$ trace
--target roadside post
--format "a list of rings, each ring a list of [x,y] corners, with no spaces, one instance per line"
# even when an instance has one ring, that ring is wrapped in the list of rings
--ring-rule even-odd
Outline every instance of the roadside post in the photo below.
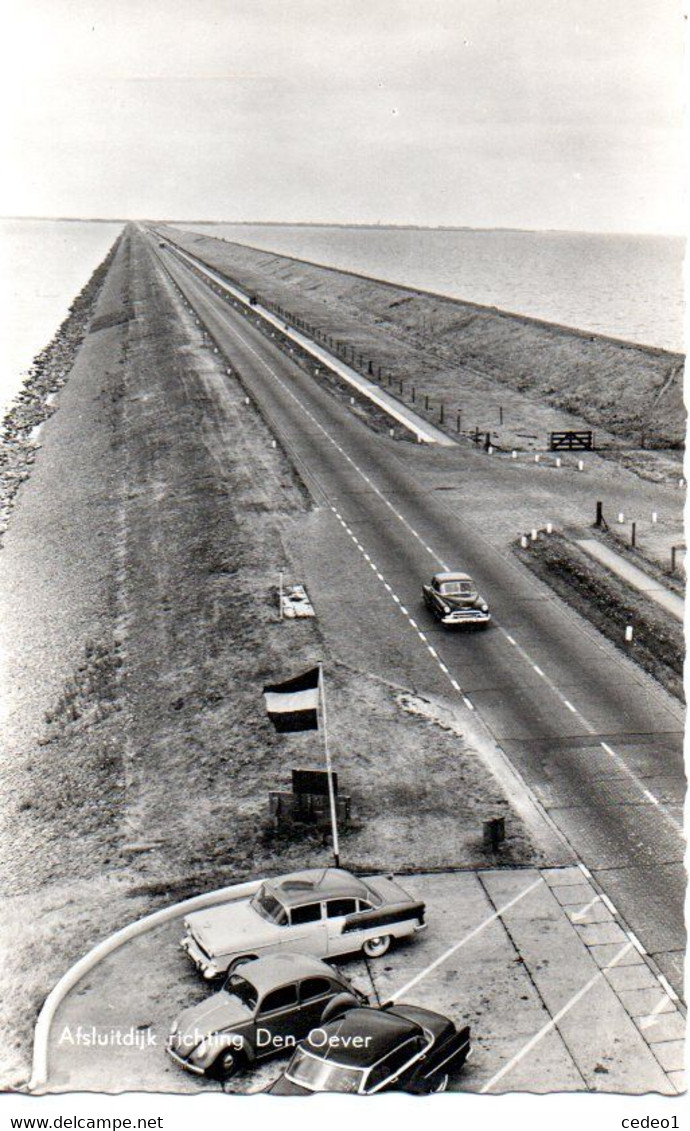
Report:
[[[281,569],[279,572],[279,618],[282,622],[283,618],[283,572]]]

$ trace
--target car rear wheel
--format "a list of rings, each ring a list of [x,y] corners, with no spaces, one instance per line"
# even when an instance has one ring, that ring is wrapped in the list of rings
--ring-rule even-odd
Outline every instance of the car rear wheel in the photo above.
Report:
[[[212,1071],[212,1075],[221,1082],[229,1080],[238,1070],[241,1064],[241,1058],[239,1052],[233,1049],[225,1049],[217,1058],[213,1064]]]
[[[448,1087],[449,1079],[448,1074],[436,1077],[431,1083],[429,1089],[429,1094],[437,1094],[445,1092]]]
[[[388,951],[391,943],[391,936],[385,935],[365,940],[362,950],[366,956],[374,958],[380,957]]]

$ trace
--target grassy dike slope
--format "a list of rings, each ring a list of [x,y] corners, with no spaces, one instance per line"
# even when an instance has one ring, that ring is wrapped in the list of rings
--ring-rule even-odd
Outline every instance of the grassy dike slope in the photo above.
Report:
[[[595,426],[637,443],[644,434],[646,445],[663,449],[683,446],[685,434],[682,355],[588,334],[493,309],[381,282],[199,234],[168,228],[165,235],[227,274],[262,300],[271,300],[324,332],[352,344],[366,359],[417,385],[418,389],[449,405],[463,407],[464,389],[484,380],[488,396],[493,385],[503,386],[577,416]],[[493,419],[483,419],[480,406],[464,424],[494,426]]]
[[[329,715],[343,791],[350,793],[358,826],[342,838],[343,862],[363,870],[486,866],[480,823],[487,813],[509,813],[509,838],[500,864],[543,863],[547,857],[517,816],[491,771],[487,736],[447,704],[432,704],[346,668],[315,622],[277,622],[275,563],[291,564],[282,538],[308,532],[312,503],[234,375],[228,375],[141,236],[127,229],[108,272],[88,334],[44,432],[31,477],[19,491],[2,552],[7,589],[7,645],[12,664],[22,669],[19,701],[3,734],[9,795],[3,809],[0,991],[5,1007],[0,1029],[1,1079],[18,1081],[28,1074],[33,1024],[44,996],[65,969],[108,932],[175,898],[266,872],[329,861],[331,852],[319,833],[277,837],[266,821],[268,790],[288,786],[291,766],[322,761],[316,736],[277,737],[264,715],[261,685],[324,659],[329,677]]]

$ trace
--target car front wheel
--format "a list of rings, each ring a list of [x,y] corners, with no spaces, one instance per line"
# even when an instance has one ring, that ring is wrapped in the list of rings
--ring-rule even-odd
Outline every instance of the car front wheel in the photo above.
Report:
[[[238,1070],[240,1066],[240,1057],[237,1050],[230,1049],[225,1049],[217,1058],[213,1064],[212,1075],[217,1079],[221,1081],[229,1080]]]
[[[363,943],[363,951],[366,956],[373,958],[378,958],[385,954],[388,950],[391,943],[391,936],[384,935],[368,939]]]

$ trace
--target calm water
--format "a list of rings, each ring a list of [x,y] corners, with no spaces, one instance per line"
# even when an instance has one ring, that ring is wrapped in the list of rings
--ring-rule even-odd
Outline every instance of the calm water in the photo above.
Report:
[[[121,224],[88,223],[55,221],[28,221],[0,220],[0,418],[16,394],[35,355],[49,342],[66,315],[71,302],[88,280],[95,267],[103,260],[122,228]]]
[[[505,231],[452,231],[216,224],[179,226],[346,270],[568,325],[674,350],[683,349],[683,300],[682,295],[683,239],[671,237]]]

